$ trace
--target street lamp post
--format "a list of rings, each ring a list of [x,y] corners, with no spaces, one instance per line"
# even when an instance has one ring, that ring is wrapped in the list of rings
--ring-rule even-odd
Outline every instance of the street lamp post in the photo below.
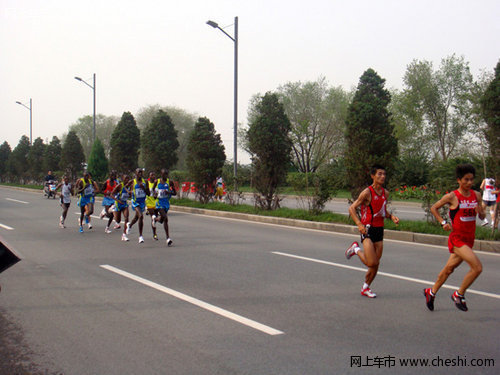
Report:
[[[206,22],[209,26],[220,30],[234,42],[234,124],[233,128],[234,134],[234,167],[235,189],[237,185],[236,179],[237,181],[237,117],[238,109],[237,111],[238,95],[238,17],[235,17],[234,28],[234,38],[231,36],[224,30],[215,22],[210,20]]]
[[[17,101],[16,102],[16,103],[24,107],[30,111],[30,145],[32,145],[32,98],[30,98],[30,103],[29,107],[22,103],[23,102]]]
[[[80,77],[73,77],[77,80],[85,84],[93,90],[93,142],[95,142],[96,134],[96,75],[94,72],[93,77],[93,85],[91,85]]]

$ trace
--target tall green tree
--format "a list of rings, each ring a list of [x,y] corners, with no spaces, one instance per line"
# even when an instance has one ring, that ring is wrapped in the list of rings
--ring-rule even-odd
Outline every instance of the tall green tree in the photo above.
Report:
[[[88,171],[91,173],[93,180],[100,181],[104,181],[108,173],[108,161],[106,157],[104,147],[102,143],[99,138],[96,138],[91,151],[90,155],[88,159]]]
[[[93,117],[88,115],[78,119],[74,124],[70,125],[69,130],[74,130],[80,139],[86,157],[88,160],[93,144]],[[106,116],[102,114],[96,114],[96,138],[99,138],[104,147],[105,151],[110,149],[111,136],[119,118],[115,116]],[[105,156],[109,156],[108,151]]]
[[[152,120],[157,114],[159,110],[162,110],[168,114],[175,126],[177,133],[177,137],[179,144],[177,151],[178,160],[175,166],[176,169],[181,170],[186,170],[187,147],[189,136],[194,128],[194,126],[198,116],[183,109],[173,106],[150,105],[141,109],[136,116],[137,125],[142,132],[145,127],[150,124]]]
[[[251,154],[253,169],[254,167],[254,186],[258,193],[255,198],[257,203],[262,207],[266,209],[274,209],[279,207],[279,199],[276,193],[279,186],[286,181],[286,173],[289,168],[291,162],[292,142],[289,135],[291,129],[291,125],[283,106],[279,101],[278,95],[273,93],[268,92],[260,99],[255,108],[255,114],[252,118],[248,128],[247,137],[248,148]]]
[[[146,169],[159,172],[163,168],[171,169],[178,161],[177,151],[179,144],[177,137],[178,134],[170,117],[165,111],[159,110],[157,114],[151,119],[151,123],[147,125],[142,131],[141,136],[141,144],[142,156]]]
[[[0,145],[0,181],[5,181],[7,176],[6,177],[8,170],[8,163],[9,157],[12,151],[10,146],[7,141],[3,141],[5,142]]]
[[[62,149],[61,142],[57,136],[53,136],[51,142],[47,145],[45,149],[44,160],[44,169],[48,171],[49,170],[54,171],[59,169],[59,164],[60,162]]]
[[[397,140],[394,135],[394,127],[391,123],[388,108],[391,99],[390,94],[384,87],[385,81],[371,68],[364,72],[360,79],[353,99],[349,107],[346,123],[346,134],[347,147],[345,155],[345,160],[347,171],[347,176],[353,198],[356,198],[364,187],[371,182],[369,173],[370,167],[374,164],[381,164],[391,173],[398,154]]]
[[[472,113],[471,96],[471,90],[473,86],[473,78],[468,65],[464,58],[453,55],[442,60],[439,69],[435,71],[431,62],[414,60],[408,67],[403,79],[405,87],[403,93],[406,103],[407,117],[411,117],[414,126],[413,133],[421,139],[421,145],[426,148],[443,161],[461,151],[459,145],[467,145],[470,137],[467,137],[470,126],[470,118]]]
[[[84,167],[85,157],[83,149],[80,140],[75,131],[70,130],[67,135],[63,144],[61,154],[60,169],[70,176],[71,180],[75,180],[78,174],[82,172]]]
[[[29,170],[32,177],[37,180],[41,178],[44,174],[44,158],[46,147],[41,137],[37,137],[34,141],[30,149],[28,156]]]
[[[324,76],[313,82],[291,82],[279,87],[277,91],[291,125],[290,137],[292,141],[293,157],[293,162],[299,171],[307,173],[314,172],[323,165],[327,164],[331,159],[340,156],[344,140],[343,135],[345,127],[345,120],[349,103],[349,95],[340,87],[330,87]]]
[[[214,124],[207,117],[200,117],[190,135],[187,146],[188,154],[186,161],[189,173],[197,186],[199,199],[203,203],[207,202],[214,186],[213,184],[217,177],[221,175],[223,166],[226,159],[225,150],[220,134],[216,133]]]
[[[494,169],[493,173],[498,177],[500,177],[500,60],[495,67],[495,75],[481,99],[481,106],[484,118],[487,124],[486,134],[486,138],[489,145],[489,149],[494,165]]]
[[[111,168],[123,173],[129,173],[136,169],[138,165],[138,161],[140,145],[140,131],[136,124],[134,117],[130,112],[124,112],[120,120],[114,129],[112,134],[110,143],[111,147],[110,156],[110,166]]]
[[[9,171],[14,179],[22,182],[28,177],[29,171],[27,167],[28,165],[28,156],[30,149],[30,141],[27,136],[23,135],[20,140],[18,144],[14,149],[10,155],[8,163],[9,167]]]

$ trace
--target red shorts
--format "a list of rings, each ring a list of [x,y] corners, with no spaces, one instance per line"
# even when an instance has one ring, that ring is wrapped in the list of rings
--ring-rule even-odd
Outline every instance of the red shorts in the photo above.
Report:
[[[461,247],[465,245],[466,245],[472,249],[474,243],[475,237],[474,235],[467,235],[461,234],[454,232],[453,232],[449,235],[448,244],[449,252],[454,254],[453,248],[456,247]]]

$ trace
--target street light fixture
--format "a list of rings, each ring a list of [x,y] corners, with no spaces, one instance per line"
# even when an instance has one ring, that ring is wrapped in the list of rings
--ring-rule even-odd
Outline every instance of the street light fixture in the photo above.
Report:
[[[30,102],[29,107],[22,103],[23,102],[17,101],[16,102],[16,103],[24,107],[30,111],[30,145],[32,145],[32,100],[30,97]]]
[[[77,80],[85,84],[93,90],[93,142],[95,142],[96,134],[96,75],[94,72],[93,77],[93,85],[91,85],[80,77],[73,77]]]
[[[215,22],[210,20],[206,22],[208,25],[221,31],[234,42],[234,128],[233,126],[234,134],[234,167],[235,189],[237,185],[236,178],[237,180],[237,117],[238,87],[238,17],[235,17],[234,30],[234,38],[230,35]]]

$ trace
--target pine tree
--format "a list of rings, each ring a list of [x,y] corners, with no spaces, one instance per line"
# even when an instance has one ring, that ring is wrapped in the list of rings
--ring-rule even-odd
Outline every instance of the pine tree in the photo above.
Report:
[[[198,119],[193,130],[190,135],[187,147],[188,151],[188,155],[186,160],[189,172],[197,187],[199,199],[203,203],[207,202],[214,186],[213,185],[217,177],[221,175],[223,166],[226,159],[225,151],[220,134],[216,134],[214,124],[208,118],[204,117]]]
[[[44,158],[46,146],[43,141],[41,137],[36,138],[31,147],[28,156],[29,170],[32,178],[36,180],[40,179],[44,173],[43,169],[44,165]]]
[[[495,170],[493,172],[499,179],[500,175],[500,60],[495,67],[495,76],[489,85],[481,99],[481,104],[483,116],[487,124],[486,137],[489,144],[490,155],[492,157]]]
[[[7,141],[3,141],[5,142],[0,146],[0,179],[1,181],[5,181],[7,177],[8,167],[8,163],[9,157],[12,151],[10,146]]]
[[[75,180],[78,174],[82,172],[85,160],[84,151],[76,132],[70,130],[67,135],[61,152],[61,157],[60,168],[65,171],[70,176],[71,180]]]
[[[178,161],[177,151],[179,144],[177,137],[177,132],[169,115],[160,109],[147,126],[143,130],[141,136],[142,155],[147,171],[151,170],[159,172],[162,168],[171,169]]]
[[[100,181],[104,181],[108,173],[108,161],[105,155],[104,147],[102,143],[99,138],[96,138],[91,150],[88,161],[88,170],[91,174],[93,180]]]
[[[345,159],[348,181],[353,198],[357,197],[363,188],[371,182],[369,171],[372,165],[379,164],[385,167],[389,176],[390,176],[398,154],[397,140],[394,135],[394,127],[390,121],[390,114],[387,108],[391,99],[389,92],[384,87],[385,81],[372,69],[368,69],[361,77],[353,99],[349,107],[346,123],[346,133],[347,149],[345,153]]]
[[[129,173],[136,169],[138,165],[138,160],[140,144],[140,131],[133,116],[130,112],[124,112],[120,120],[112,133],[110,144],[111,148],[110,155],[110,166],[111,168],[123,173]]]
[[[9,172],[13,177],[13,179],[23,182],[28,175],[28,162],[27,158],[29,153],[30,147],[30,142],[27,136],[23,135],[20,140],[18,144],[14,149],[10,155],[8,163]]]
[[[51,170],[52,171],[58,170],[61,157],[62,148],[61,143],[58,137],[54,136],[51,142],[47,145],[45,149],[44,162],[44,169],[47,171]]]
[[[290,121],[286,115],[282,104],[280,103],[276,94],[266,93],[257,104],[255,110],[255,116],[252,117],[247,134],[248,147],[252,157],[252,163],[254,170],[254,186],[261,196],[257,196],[257,201],[263,208],[270,209],[278,208],[279,204],[279,200],[276,195],[277,189],[286,179],[286,174],[291,162],[291,157],[292,143],[289,134],[291,127]]]

